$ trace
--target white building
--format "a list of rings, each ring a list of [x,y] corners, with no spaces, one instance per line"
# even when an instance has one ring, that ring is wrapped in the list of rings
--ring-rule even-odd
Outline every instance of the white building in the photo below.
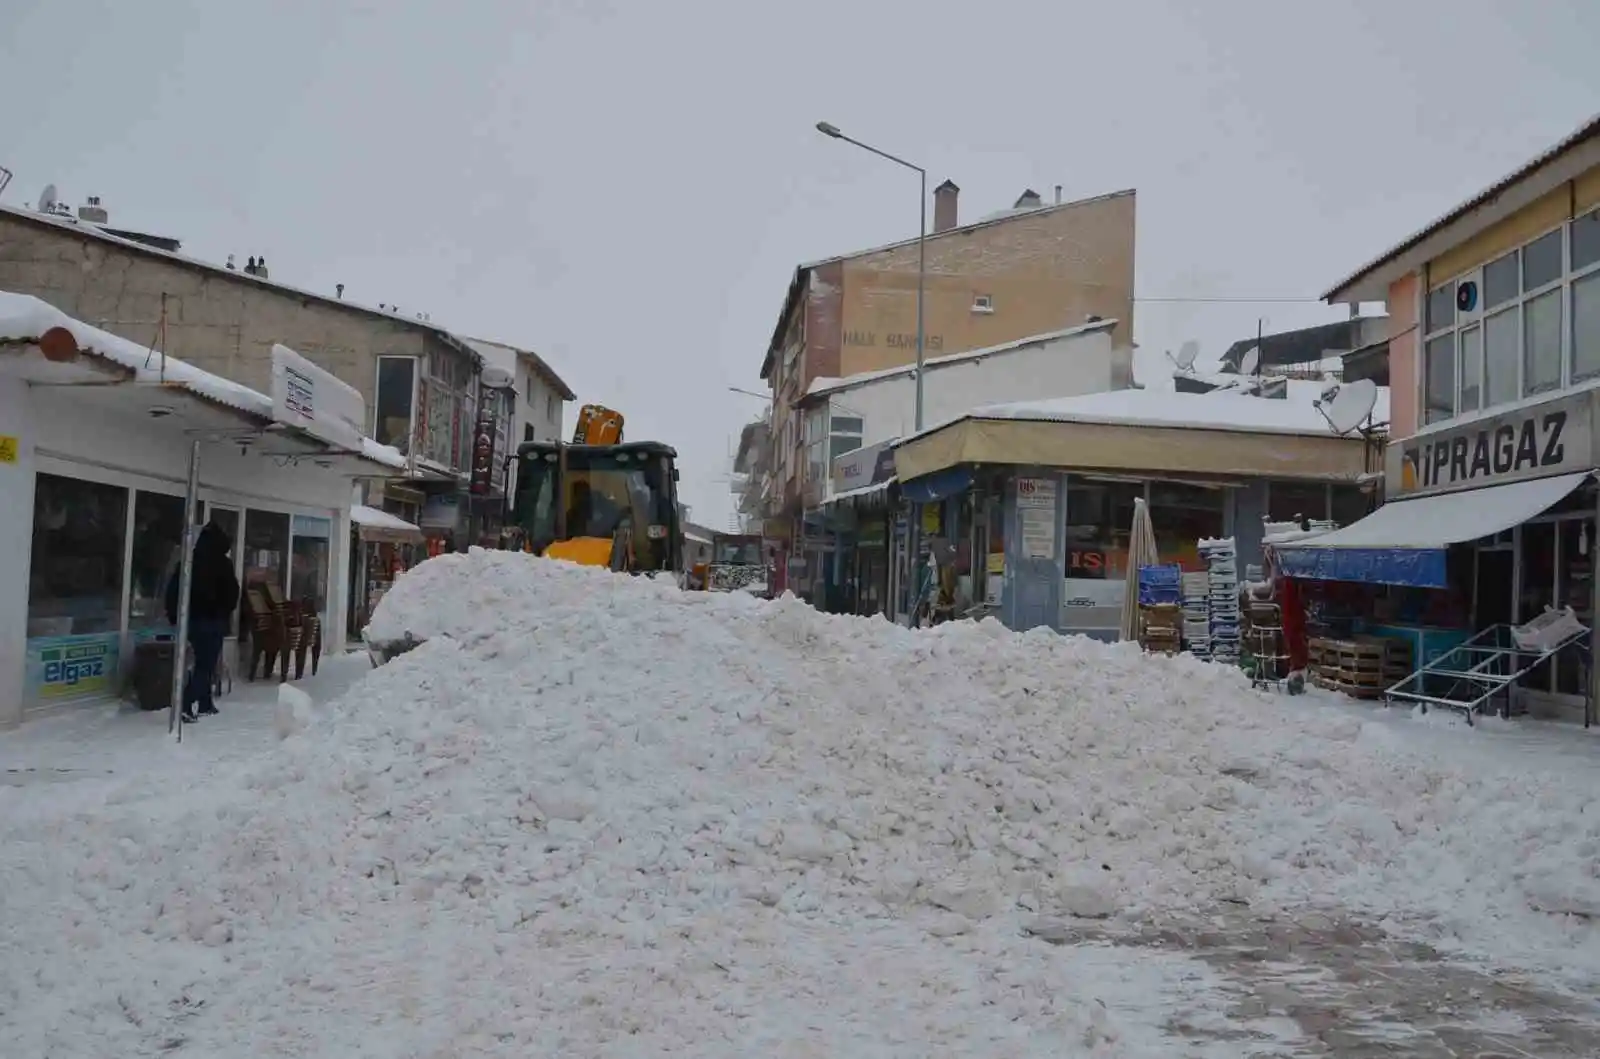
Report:
[[[534,352],[494,341],[467,338],[466,343],[483,358],[485,365],[501,369],[512,376],[515,394],[511,418],[510,447],[531,441],[555,441],[564,439],[564,404],[575,399],[575,393],[544,359]]]
[[[924,425],[943,423],[982,405],[1033,399],[1061,398],[1128,388],[1132,383],[1132,348],[1114,349],[1112,335],[1116,321],[1107,319],[974,351],[924,361]],[[833,488],[829,471],[835,460],[852,450],[914,433],[915,367],[907,366],[840,379],[819,378],[812,383],[801,403],[805,413],[808,468],[805,481],[816,484],[816,495],[808,497],[808,506],[825,498],[821,482]]]
[[[312,602],[322,619],[324,649],[337,651],[344,645],[352,480],[386,475],[406,465],[400,454],[363,436],[366,409],[359,393],[282,347],[275,348],[272,398],[76,321],[35,298],[0,292],[0,726],[15,724],[33,710],[120,695],[142,644],[173,634],[164,614],[165,586],[179,559],[192,455],[198,442],[197,521],[215,521],[235,539],[233,554],[241,585],[274,585],[286,600]],[[224,661],[239,671],[235,655],[225,650]]]

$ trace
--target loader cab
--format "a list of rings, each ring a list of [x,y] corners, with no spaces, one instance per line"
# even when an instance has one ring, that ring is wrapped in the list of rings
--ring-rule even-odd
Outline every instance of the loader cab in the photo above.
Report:
[[[510,521],[521,529],[530,551],[631,572],[677,571],[681,563],[682,531],[678,515],[676,453],[670,446],[652,442],[594,445],[537,442],[520,445],[517,454],[518,467]]]

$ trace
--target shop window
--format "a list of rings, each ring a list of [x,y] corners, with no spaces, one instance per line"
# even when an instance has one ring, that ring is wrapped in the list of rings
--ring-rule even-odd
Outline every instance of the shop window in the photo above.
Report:
[[[289,597],[296,602],[310,601],[326,623],[329,574],[331,569],[330,552],[331,523],[328,519],[296,515],[292,520],[292,540]]]
[[[1161,559],[1166,563],[1177,563],[1186,570],[1205,570],[1205,564],[1200,560],[1197,546],[1200,539],[1223,537],[1225,521],[1224,515],[1225,491],[1221,489],[1210,489],[1186,483],[1152,482],[1150,489],[1150,514]]]
[[[1520,285],[1518,253],[1514,251],[1484,266],[1483,272],[1482,297],[1484,309],[1491,309],[1510,301],[1518,296]]]
[[[1557,229],[1535,240],[1522,250],[1522,292],[1527,294],[1559,280],[1563,274],[1562,255],[1562,231]]]
[[[1518,396],[1518,367],[1520,356],[1520,309],[1515,307],[1486,318],[1484,328],[1485,407],[1491,407],[1516,400]]]
[[[1297,521],[1301,518],[1319,520],[1329,518],[1328,507],[1327,486],[1322,483],[1288,482],[1272,481],[1268,486],[1268,513],[1270,521],[1279,522]]]
[[[286,577],[290,538],[290,516],[282,513],[252,509],[246,512],[243,564],[244,573],[243,580],[246,589],[264,584],[272,584],[281,592],[286,591]]]
[[[1575,220],[1571,225],[1570,245],[1571,269],[1576,272],[1600,263],[1600,209]]]
[[[128,494],[127,489],[42,473],[36,474],[27,635],[31,638],[119,632],[121,627],[122,582]]]
[[[393,446],[403,453],[409,453],[414,424],[413,417],[416,392],[417,361],[414,357],[392,356],[379,356],[377,367],[374,438],[381,444]]]
[[[1425,392],[1424,423],[1432,423],[1451,418],[1454,414],[1455,373],[1454,368],[1454,337],[1450,334],[1427,341],[1425,353]]]
[[[1482,406],[1482,333],[1478,325],[1461,329],[1459,333],[1460,359],[1459,364],[1460,388],[1459,410],[1464,413],[1480,410]]]
[[[166,632],[168,625],[165,610],[165,591],[168,581],[181,562],[182,534],[185,500],[181,497],[139,490],[134,498],[134,520],[130,577],[129,629],[135,633],[158,628]]]
[[[1453,325],[1455,316],[1455,284],[1447,284],[1429,292],[1426,301],[1426,329],[1430,333]]]
[[[1574,281],[1571,288],[1572,314],[1571,326],[1573,357],[1572,373],[1574,380],[1592,378],[1600,374],[1600,271]]]
[[[1127,552],[1135,501],[1144,495],[1144,483],[1094,479],[1072,476],[1067,483],[1067,507],[1065,531],[1067,578],[1121,578],[1125,573]]]
[[[1563,291],[1559,287],[1529,300],[1524,306],[1523,363],[1524,393],[1531,394],[1559,389],[1562,374],[1561,341]]]

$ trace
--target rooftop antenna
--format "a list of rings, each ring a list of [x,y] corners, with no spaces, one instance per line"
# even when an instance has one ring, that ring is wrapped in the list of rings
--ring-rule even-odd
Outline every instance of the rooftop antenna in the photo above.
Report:
[[[1319,399],[1313,402],[1335,434],[1343,436],[1359,431],[1365,434],[1370,422],[1379,395],[1376,383],[1370,379],[1360,379],[1345,383],[1332,385],[1323,390]]]
[[[54,212],[58,201],[58,195],[56,187],[53,183],[48,183],[41,192],[37,204],[37,212],[49,214]]]
[[[10,182],[13,175],[10,170],[0,165],[0,194],[2,194]]]
[[[1260,355],[1259,346],[1249,348],[1242,356],[1239,365],[1239,374],[1247,376],[1257,374],[1260,366]]]
[[[1191,372],[1200,352],[1199,342],[1191,339],[1182,343],[1176,355],[1170,353],[1166,354],[1181,374]]]

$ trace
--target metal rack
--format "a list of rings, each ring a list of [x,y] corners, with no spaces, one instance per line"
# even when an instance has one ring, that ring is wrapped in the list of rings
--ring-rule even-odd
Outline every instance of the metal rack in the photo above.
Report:
[[[1510,690],[1535,668],[1567,648],[1583,651],[1586,671],[1590,663],[1587,646],[1589,630],[1580,626],[1557,641],[1532,648],[1519,646],[1515,633],[1522,627],[1497,623],[1415,671],[1383,694],[1387,705],[1418,705],[1425,711],[1435,707],[1463,712],[1470,725],[1475,715],[1497,702],[1501,717],[1510,717]],[[1585,713],[1585,727],[1589,725],[1592,706]]]

